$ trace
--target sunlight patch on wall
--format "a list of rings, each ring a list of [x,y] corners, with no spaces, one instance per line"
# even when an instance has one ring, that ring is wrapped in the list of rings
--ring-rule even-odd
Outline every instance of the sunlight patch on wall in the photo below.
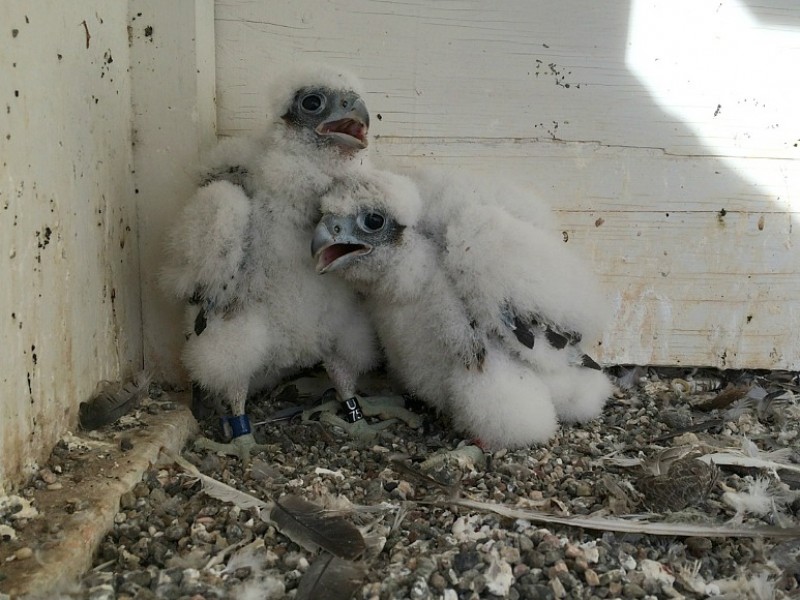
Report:
[[[737,173],[775,197],[776,209],[800,212],[800,147],[800,41],[800,30],[757,21],[739,0],[719,2],[632,0],[626,59],[627,65],[649,90],[661,108],[679,118],[700,140],[687,139],[686,145],[675,144],[666,150],[678,154],[718,155]],[[770,158],[769,168],[752,169],[750,158]]]

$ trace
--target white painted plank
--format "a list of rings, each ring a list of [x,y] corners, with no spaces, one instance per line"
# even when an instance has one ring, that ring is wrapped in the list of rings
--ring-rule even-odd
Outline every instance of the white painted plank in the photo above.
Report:
[[[254,130],[265,122],[264,79],[272,70],[302,61],[323,61],[347,67],[363,77],[372,114],[373,151],[381,164],[395,169],[434,164],[516,179],[555,207],[571,242],[588,256],[616,304],[617,313],[599,354],[605,362],[710,365],[723,367],[800,368],[800,347],[788,332],[797,328],[800,257],[796,229],[800,221],[800,113],[796,112],[800,53],[800,6],[786,0],[767,0],[754,7],[739,1],[654,3],[643,0],[602,4],[574,0],[531,3],[521,0],[487,3],[477,0],[409,1],[355,0],[338,3],[216,1],[219,130],[225,135]]]
[[[379,130],[387,135],[581,141],[597,141],[605,145],[661,149],[672,154],[799,158],[800,116],[795,116],[800,72],[800,30],[793,26],[800,18],[800,6],[787,0],[766,2],[757,10],[733,0],[718,4],[688,0],[657,4],[643,0],[609,3],[569,0],[485,2],[481,0],[404,1],[356,0],[335,3],[222,0],[217,2],[219,123],[222,134],[249,130],[266,119],[262,80],[274,66],[305,60],[325,60],[352,67],[367,83],[368,103],[385,117]]]
[[[134,155],[136,170],[137,205],[140,217],[141,276],[145,364],[149,370],[168,381],[179,382],[182,372],[178,358],[183,341],[182,328],[182,308],[164,297],[158,285],[158,273],[163,260],[166,233],[177,217],[177,213],[196,187],[195,173],[202,150],[214,143],[216,127],[213,0],[131,0],[130,13],[134,126],[136,133]]]
[[[379,135],[372,148],[378,161],[385,166],[399,170],[422,165],[461,168],[473,173],[507,177],[530,188],[558,209],[583,210],[620,210],[653,212],[718,211],[722,209],[752,212],[797,212],[800,200],[800,160],[748,159],[744,167],[721,161],[715,157],[681,157],[666,154],[662,151],[633,148],[612,148],[596,143],[569,143],[504,140],[482,140],[450,138],[409,138]]]
[[[99,380],[122,378],[141,368],[141,332],[136,215],[133,202],[130,93],[126,4],[86,0],[72,3],[0,2],[0,211],[0,274],[0,346],[3,350],[0,377],[0,492],[14,485],[40,461],[46,458],[55,442],[77,422],[78,403],[89,398]]]
[[[800,186],[800,164],[796,161],[750,159],[748,177],[779,177],[788,195],[779,199],[712,157],[684,158],[635,149],[617,150],[587,144],[442,142],[411,143],[393,138],[377,143],[378,162],[401,171],[423,164],[513,179],[531,190],[532,202],[539,198],[554,206],[569,242],[591,261],[615,307],[615,320],[597,353],[605,364],[713,365],[726,368],[796,368],[800,363],[800,340],[794,335],[800,315],[800,213],[788,209]],[[563,165],[570,165],[573,172],[566,176]]]

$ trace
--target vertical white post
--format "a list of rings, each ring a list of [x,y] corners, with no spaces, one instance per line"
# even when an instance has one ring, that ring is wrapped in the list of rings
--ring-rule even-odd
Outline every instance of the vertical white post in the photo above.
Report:
[[[139,222],[139,244],[141,255],[142,312],[145,366],[158,376],[174,382],[181,378],[178,356],[182,341],[180,307],[168,301],[158,287],[158,275],[163,255],[165,234],[175,220],[178,210],[196,185],[194,170],[203,149],[214,142],[216,134],[214,0],[130,0],[129,33],[131,44],[135,182]]]

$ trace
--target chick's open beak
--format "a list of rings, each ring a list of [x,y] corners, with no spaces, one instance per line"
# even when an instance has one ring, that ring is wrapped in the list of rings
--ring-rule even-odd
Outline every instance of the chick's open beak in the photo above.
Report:
[[[316,270],[320,274],[344,268],[353,262],[355,258],[369,254],[372,250],[372,246],[360,240],[353,234],[354,226],[354,219],[333,215],[325,215],[318,224],[313,235],[311,247],[312,257],[317,261]]]
[[[318,135],[332,138],[338,144],[347,148],[360,149],[366,148],[368,144],[369,113],[365,104],[361,98],[356,98],[332,113],[330,117],[318,125],[315,129]]]

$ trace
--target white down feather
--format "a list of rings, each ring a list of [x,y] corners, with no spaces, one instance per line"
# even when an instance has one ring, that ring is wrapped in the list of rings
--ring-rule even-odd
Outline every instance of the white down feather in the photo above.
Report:
[[[583,333],[603,328],[602,295],[589,269],[568,251],[550,229],[550,219],[525,220],[498,205],[497,195],[478,195],[485,181],[468,188],[474,192],[463,196],[466,175],[451,186],[429,180],[421,187],[421,212],[408,209],[420,203],[418,193],[404,177],[363,169],[348,182],[340,183],[323,198],[322,212],[354,216],[360,208],[383,209],[406,228],[395,243],[379,246],[340,273],[365,296],[390,368],[408,389],[438,409],[450,415],[456,427],[493,447],[517,447],[545,441],[554,434],[558,421],[584,421],[598,416],[613,387],[602,372],[578,366],[580,351],[573,349],[554,350],[541,335],[530,350],[518,342],[500,316],[502,304],[511,303],[521,311],[532,311],[551,324]],[[482,365],[464,363],[477,342],[486,352]]]

